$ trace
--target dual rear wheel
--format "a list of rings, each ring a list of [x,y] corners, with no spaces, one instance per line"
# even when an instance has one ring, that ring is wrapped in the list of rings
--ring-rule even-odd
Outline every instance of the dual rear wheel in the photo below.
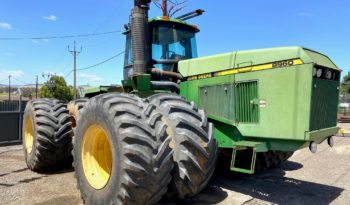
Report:
[[[207,184],[214,172],[217,152],[217,145],[213,135],[213,127],[208,121],[204,111],[199,110],[191,103],[176,95],[166,94],[155,95],[145,100],[133,95],[125,94],[105,94],[94,98],[85,106],[77,122],[78,126],[75,131],[74,164],[78,184],[83,200],[89,204],[152,204],[158,202],[166,192],[181,198],[190,197],[200,192]]]

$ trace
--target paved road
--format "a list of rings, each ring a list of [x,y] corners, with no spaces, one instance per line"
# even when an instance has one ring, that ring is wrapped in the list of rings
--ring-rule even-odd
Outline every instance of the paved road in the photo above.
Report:
[[[281,167],[273,169],[263,174],[253,176],[227,173],[221,170],[216,172],[208,187],[198,196],[188,201],[182,202],[163,202],[163,204],[220,204],[224,205],[245,204],[249,205],[256,204],[314,204],[323,205],[327,204],[346,205],[350,204],[350,137],[337,137],[335,140],[335,148],[329,148],[326,142],[319,146],[317,154],[312,154],[306,149],[298,151],[285,163]],[[23,151],[20,146],[12,146],[10,147],[0,147],[0,204],[52,204],[56,205],[67,204],[72,205],[81,203],[72,168],[53,173],[47,173],[39,174],[31,172],[27,169],[23,159]],[[350,125],[344,125],[349,128]]]

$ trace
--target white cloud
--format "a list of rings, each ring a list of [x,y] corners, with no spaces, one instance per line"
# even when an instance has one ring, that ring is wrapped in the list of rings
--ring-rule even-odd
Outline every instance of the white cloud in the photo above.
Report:
[[[12,56],[14,54],[10,52],[8,52],[4,54],[7,56]]]
[[[12,29],[12,25],[8,23],[4,22],[0,22],[0,28],[6,30],[11,30]]]
[[[58,19],[55,15],[51,15],[49,16],[44,16],[41,18],[51,21],[57,21]]]
[[[49,39],[33,39],[32,42],[36,44],[38,44],[42,42],[47,43],[51,42],[50,41]]]
[[[21,70],[0,70],[0,76],[6,76],[10,75],[14,77],[20,77],[24,75],[24,72]]]
[[[78,77],[88,81],[93,82],[102,81],[102,78],[96,75],[92,74],[87,74],[81,73],[83,74],[79,74]]]
[[[59,73],[51,71],[45,71],[42,73],[37,74],[39,75],[43,75],[44,73],[45,76],[50,75],[54,75],[64,77],[64,74],[63,73]]]

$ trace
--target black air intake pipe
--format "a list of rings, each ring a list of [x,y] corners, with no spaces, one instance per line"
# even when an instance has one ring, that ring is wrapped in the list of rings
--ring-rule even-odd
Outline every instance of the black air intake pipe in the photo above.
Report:
[[[133,64],[133,75],[147,74],[147,67],[146,69],[147,63],[146,56],[147,49],[146,47],[148,23],[148,13],[150,0],[149,1],[141,0],[135,0],[134,3],[135,5],[131,15],[131,30],[132,42]]]
[[[170,91],[175,93],[178,94],[180,93],[180,89],[179,85],[173,82],[165,81],[151,81],[151,89],[156,90],[170,90]]]

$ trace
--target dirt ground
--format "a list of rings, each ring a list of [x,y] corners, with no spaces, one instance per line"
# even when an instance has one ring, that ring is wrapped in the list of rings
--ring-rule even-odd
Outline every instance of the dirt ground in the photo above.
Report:
[[[322,205],[329,204],[346,205],[350,204],[350,137],[335,137],[335,147],[331,148],[325,143],[319,145],[317,154],[313,154],[307,149],[299,150],[286,162],[279,167],[268,171],[263,174],[253,176],[240,174],[226,173],[221,169],[216,172],[209,185],[202,193],[190,200],[179,202],[162,202],[162,204],[169,204],[173,205],[178,204],[219,204],[226,205],[245,204],[249,205],[258,204],[313,204]],[[73,174],[72,168],[52,173],[37,174],[28,170],[23,159],[23,151],[21,146],[10,146],[8,147],[0,147],[0,204],[11,204],[15,205],[24,204],[50,204],[59,205],[67,204],[71,205],[82,204]],[[350,124],[342,125],[342,127],[350,128]]]

